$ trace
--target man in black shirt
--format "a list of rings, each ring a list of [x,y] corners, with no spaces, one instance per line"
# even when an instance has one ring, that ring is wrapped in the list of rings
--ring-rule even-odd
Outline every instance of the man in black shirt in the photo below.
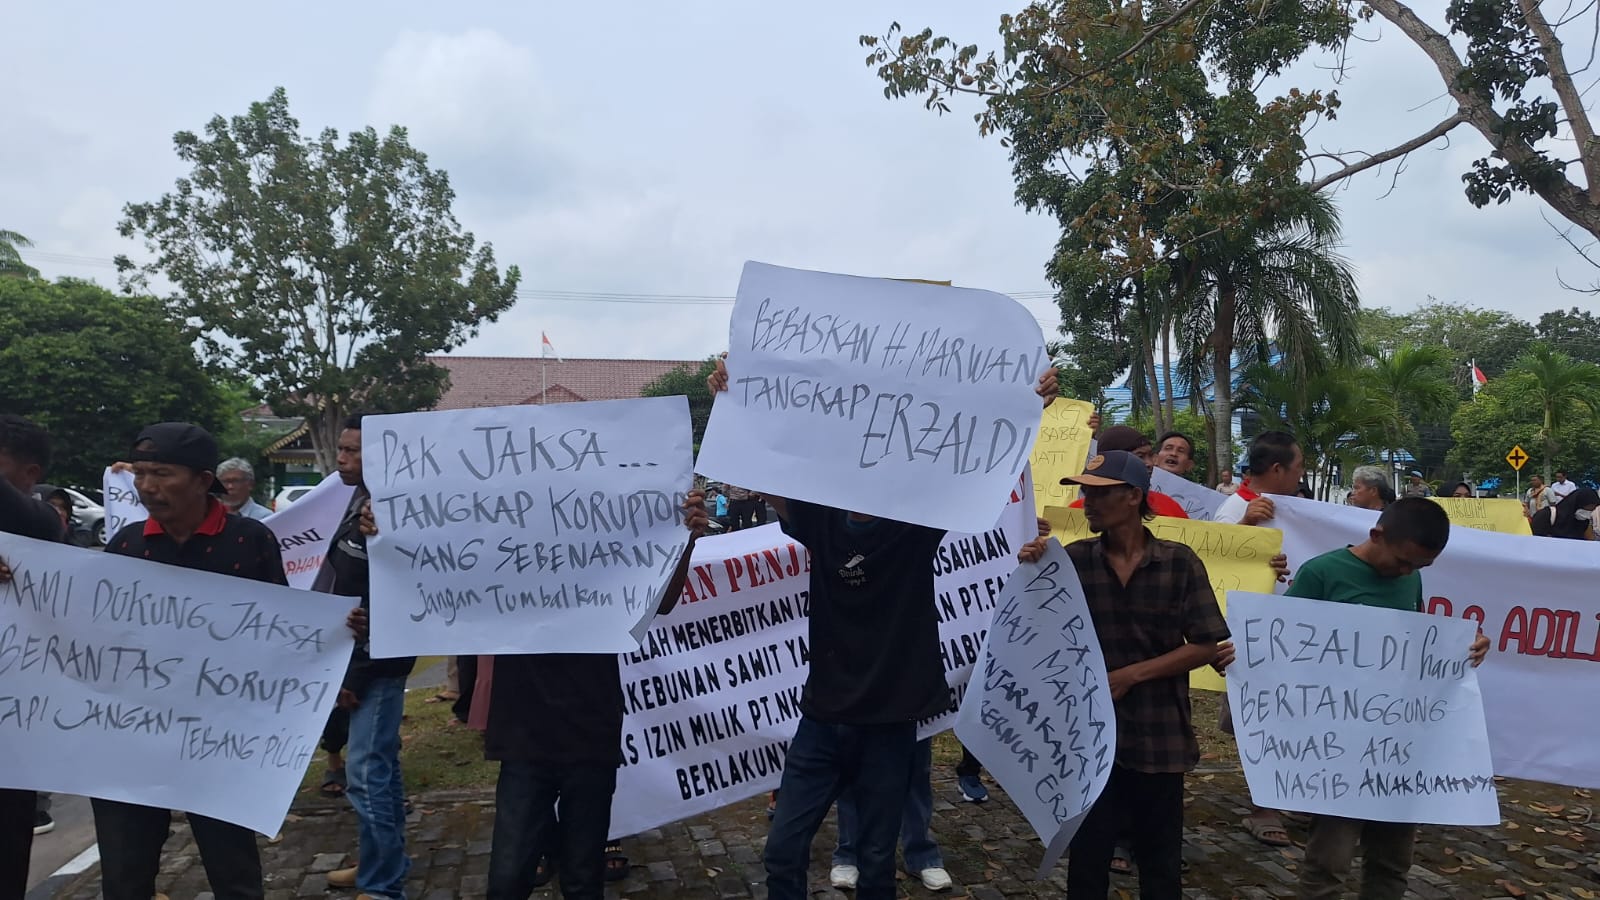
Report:
[[[777,513],[784,531],[807,548],[812,558],[809,592],[810,668],[800,701],[802,716],[788,750],[765,853],[768,895],[773,900],[802,900],[807,897],[811,845],[830,808],[847,789],[856,801],[858,900],[895,900],[894,860],[901,816],[915,764],[917,722],[947,711],[950,702],[941,655],[932,561],[945,531],[764,494]],[[1047,407],[1058,392],[1053,368],[1040,376],[1037,390]],[[713,394],[727,389],[728,375],[722,358],[706,382]]]
[[[49,541],[62,540],[64,531],[58,513],[51,505],[34,497],[32,493],[49,462],[49,435],[40,427],[18,415],[0,414],[0,531],[25,537]],[[20,900],[26,893],[32,841],[39,813],[35,791],[0,789],[0,900]]]
[[[187,423],[161,423],[140,431],[131,454],[136,488],[150,518],[123,527],[107,543],[106,552],[285,586],[286,581],[280,549],[271,531],[261,522],[229,514],[215,495],[219,488],[213,473],[219,457],[216,441],[202,428]],[[170,810],[96,798],[92,802],[102,867],[102,892],[105,900],[149,900],[154,894],[162,847],[169,833]],[[214,896],[219,900],[260,900],[264,896],[260,857],[255,835],[247,828],[190,812],[186,814]]]
[[[365,627],[357,631],[357,641],[337,704],[349,713],[346,794],[358,818],[358,865],[328,873],[330,887],[356,887],[364,896],[389,900],[402,897],[410,862],[405,849],[405,791],[400,768],[400,732],[406,681],[415,664],[415,657],[372,659]],[[360,599],[359,611],[370,610],[370,575],[365,536],[361,528],[361,514],[371,498],[364,482],[361,449],[362,415],[347,418],[337,444],[337,467],[343,482],[357,487],[341,524],[334,535],[312,589]]]

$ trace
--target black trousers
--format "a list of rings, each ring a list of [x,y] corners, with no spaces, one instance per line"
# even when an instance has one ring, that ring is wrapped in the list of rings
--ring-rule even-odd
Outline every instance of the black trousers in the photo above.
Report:
[[[170,810],[95,798],[92,802],[102,867],[102,895],[105,900],[149,900],[155,893],[155,883],[159,870],[161,849],[169,834],[171,815]],[[255,834],[244,827],[192,813],[186,814],[215,900],[261,900],[264,896],[261,861]]]
[[[981,774],[982,768],[980,761],[976,759],[968,749],[963,744],[962,749],[962,757],[955,769],[956,774],[960,777],[977,776]]]
[[[1134,860],[1138,868],[1141,900],[1180,900],[1182,895],[1181,870],[1184,777],[1182,773],[1143,773],[1115,765],[1105,789],[1070,844],[1067,897],[1071,900],[1106,900],[1110,887],[1109,867],[1115,845],[1120,837],[1131,837]]]
[[[324,751],[331,754],[342,753],[348,742],[350,722],[349,711],[336,706],[332,711],[326,724],[321,738],[320,745]]]
[[[730,516],[732,520],[734,530],[754,527],[764,523],[765,518],[763,501],[752,499],[730,501]]]
[[[464,724],[468,722],[478,670],[478,657],[474,655],[457,656],[458,686],[458,699],[452,704],[452,712],[456,719]]]
[[[33,790],[0,789],[0,900],[23,900],[26,893],[37,800]]]
[[[563,900],[601,900],[604,895],[605,852],[617,772],[615,763],[554,764],[502,761],[497,789],[487,888],[487,900],[525,900],[533,891],[533,879],[541,851],[555,861]]]

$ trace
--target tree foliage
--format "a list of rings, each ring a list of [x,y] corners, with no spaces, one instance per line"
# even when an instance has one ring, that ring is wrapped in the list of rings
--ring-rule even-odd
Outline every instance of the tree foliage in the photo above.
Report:
[[[1514,371],[1508,376],[1491,380],[1476,398],[1459,406],[1452,418],[1451,429],[1453,445],[1449,453],[1449,465],[1477,480],[1498,476],[1508,485],[1516,481],[1516,474],[1504,460],[1512,446],[1521,446],[1538,458],[1542,457],[1542,407],[1536,396],[1532,376]],[[1553,467],[1564,467],[1575,481],[1600,481],[1600,427],[1580,419],[1555,426],[1552,432],[1556,453]],[[1522,484],[1526,487],[1528,474],[1543,469],[1527,466],[1522,471]]]
[[[1600,366],[1577,360],[1538,341],[1519,359],[1511,371],[1524,380],[1526,401],[1541,415],[1538,439],[1544,450],[1544,476],[1549,479],[1552,469],[1561,465],[1553,460],[1563,448],[1558,438],[1559,433],[1571,426],[1577,425],[1592,428],[1600,417]]]
[[[125,456],[140,428],[161,421],[191,421],[213,431],[225,443],[238,428],[238,413],[214,378],[200,363],[192,346],[193,333],[169,316],[161,300],[146,296],[120,296],[89,282],[67,279],[53,283],[36,279],[0,278],[0,396],[7,397],[7,410],[39,422],[51,432],[55,448],[50,480],[68,484],[98,485],[103,467]]]
[[[659,377],[644,387],[641,392],[643,397],[686,396],[689,404],[694,445],[697,454],[708,422],[714,398],[707,386],[707,379],[715,370],[717,356],[712,356],[697,364],[687,363]]]
[[[500,276],[492,249],[461,229],[450,210],[454,195],[446,173],[432,167],[399,126],[382,135],[369,127],[341,137],[331,128],[310,139],[302,135],[281,87],[242,116],[212,118],[202,135],[181,131],[173,139],[179,158],[193,169],[158,201],[127,204],[119,229],[125,237],[142,239],[153,260],[138,267],[125,256],[117,259],[127,289],[139,289],[159,274],[174,285],[165,302],[179,316],[198,328],[207,357],[231,364],[257,382],[277,413],[307,416],[321,466],[331,469],[340,421],[356,407],[393,411],[429,408],[447,387],[447,372],[425,357],[457,347],[513,304],[520,273],[514,265]]]
[[[31,247],[32,243],[27,237],[15,231],[0,229],[0,277],[6,276],[32,278],[39,278],[39,271],[25,264],[19,252],[21,248]]]

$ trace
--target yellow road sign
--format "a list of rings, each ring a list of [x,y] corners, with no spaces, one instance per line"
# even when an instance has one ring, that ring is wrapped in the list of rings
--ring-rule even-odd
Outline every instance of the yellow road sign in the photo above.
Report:
[[[1529,458],[1520,446],[1514,446],[1505,458],[1514,470],[1520,471]]]

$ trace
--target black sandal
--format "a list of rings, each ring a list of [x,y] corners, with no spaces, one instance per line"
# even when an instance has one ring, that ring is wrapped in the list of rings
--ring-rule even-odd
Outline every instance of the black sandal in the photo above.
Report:
[[[605,845],[605,880],[610,883],[625,879],[629,870],[629,859],[624,853],[620,841]]]
[[[554,869],[553,862],[549,856],[542,854],[537,863],[533,883],[534,888],[541,888],[549,884],[554,876]]]

